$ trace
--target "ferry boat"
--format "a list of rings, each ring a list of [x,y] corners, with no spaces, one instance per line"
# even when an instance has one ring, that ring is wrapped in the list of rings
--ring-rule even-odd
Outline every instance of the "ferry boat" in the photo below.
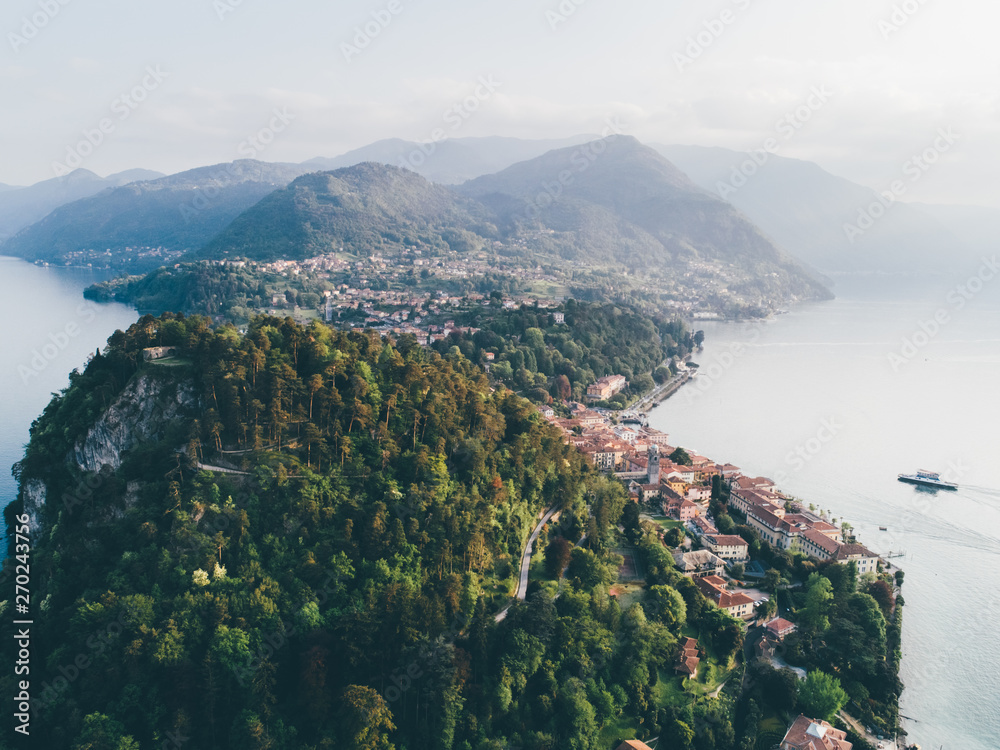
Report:
[[[898,480],[902,482],[948,490],[958,490],[958,485],[941,479],[939,473],[918,469],[917,473],[912,475],[904,474],[898,475]]]

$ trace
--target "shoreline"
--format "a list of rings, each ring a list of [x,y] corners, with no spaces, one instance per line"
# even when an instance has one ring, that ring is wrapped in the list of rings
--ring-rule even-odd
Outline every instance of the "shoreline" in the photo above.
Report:
[[[865,731],[860,738],[877,748],[882,742],[893,742],[888,747],[897,750],[907,750],[912,747],[920,747],[909,741],[910,728],[909,724],[920,723],[920,719],[902,715],[903,706],[902,695],[906,688],[903,684],[903,690],[896,701],[897,727],[902,732],[893,739],[881,740]],[[687,372],[683,379],[663,389],[662,393],[652,392],[642,397],[639,402],[628,410],[634,410],[637,415],[640,403],[649,410],[643,414],[643,424],[648,425],[652,411],[678,392],[682,386],[693,380],[698,372]],[[893,607],[893,621],[887,621],[887,626],[898,628],[900,644],[900,655],[894,671],[896,678],[902,683],[902,641],[903,627],[899,608]],[[889,574],[903,569],[888,558],[884,558],[880,555],[885,572]],[[852,716],[845,707],[839,712],[851,718],[853,722],[841,720],[854,731],[853,721],[863,729],[867,730],[862,720]],[[895,595],[902,597],[902,590],[897,586],[894,591]],[[722,323],[731,321],[712,321]],[[835,517],[842,518],[841,513]]]

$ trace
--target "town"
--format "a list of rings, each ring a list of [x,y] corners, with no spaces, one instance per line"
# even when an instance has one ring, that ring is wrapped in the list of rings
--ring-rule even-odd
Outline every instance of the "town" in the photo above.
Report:
[[[779,669],[791,669],[801,681],[807,678],[805,670],[790,666],[780,657],[785,639],[798,629],[791,613],[780,611],[777,596],[779,584],[764,564],[750,553],[755,538],[778,550],[801,554],[820,563],[833,562],[853,565],[857,578],[874,583],[877,575],[891,572],[891,565],[853,538],[849,524],[834,525],[825,515],[785,494],[769,478],[748,476],[735,465],[718,462],[696,452],[672,445],[668,434],[651,427],[632,411],[617,413],[591,405],[605,401],[628,386],[622,375],[599,378],[586,390],[589,404],[569,402],[567,416],[560,416],[552,406],[539,406],[540,415],[562,432],[564,440],[581,450],[595,467],[619,479],[627,486],[630,501],[640,507],[645,524],[659,524],[658,538],[670,550],[675,565],[715,606],[747,626],[747,643],[756,659]],[[781,738],[780,750],[852,750],[846,734],[824,720],[799,715]],[[679,645],[674,671],[691,681],[697,679],[706,651],[696,638],[686,636]],[[844,715],[876,748],[897,748],[895,743],[872,726],[867,729]],[[720,529],[711,511],[714,502],[723,504],[726,526]],[[649,750],[649,746],[638,740],[628,740],[616,750]],[[737,534],[733,519],[743,521]]]

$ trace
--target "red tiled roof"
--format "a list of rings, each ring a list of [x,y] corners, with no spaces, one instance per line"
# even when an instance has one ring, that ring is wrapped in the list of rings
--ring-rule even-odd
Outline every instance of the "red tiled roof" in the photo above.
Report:
[[[741,537],[736,535],[730,535],[710,534],[705,536],[709,543],[719,546],[728,546],[749,547],[748,543]]]
[[[652,750],[648,745],[638,740],[629,740],[622,743],[616,750]]]
[[[852,743],[846,741],[846,732],[834,728],[827,722],[814,720],[800,714],[789,728],[782,742],[782,747],[794,750],[852,750]]]

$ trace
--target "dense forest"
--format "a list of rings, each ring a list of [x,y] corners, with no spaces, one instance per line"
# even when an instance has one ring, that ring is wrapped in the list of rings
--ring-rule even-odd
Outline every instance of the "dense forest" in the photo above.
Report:
[[[456,323],[481,329],[472,335],[457,333],[435,345],[440,352],[448,352],[453,345],[468,359],[484,363],[487,352],[494,355],[490,369],[492,377],[521,391],[534,401],[573,398],[583,400],[588,385],[604,375],[622,374],[630,381],[630,390],[613,399],[609,406],[620,407],[632,396],[649,391],[654,385],[654,374],[669,358],[686,356],[694,346],[694,338],[680,319],[670,319],[660,315],[641,315],[625,306],[579,302],[571,299],[564,304],[565,323],[557,324],[552,313],[545,310],[474,311],[458,318]],[[656,374],[661,379],[668,375],[665,369]]]
[[[313,310],[321,304],[323,292],[335,288],[334,284],[314,273],[301,273],[290,279],[276,273],[267,273],[253,266],[222,265],[205,262],[196,262],[161,268],[144,276],[125,276],[95,284],[85,290],[84,297],[100,302],[116,301],[133,305],[140,310],[159,314],[166,311],[182,311],[187,314],[222,317],[236,324],[245,324],[255,315],[274,307],[273,296],[279,292],[290,304]]]
[[[609,591],[621,560],[612,547],[626,499],[622,486],[595,473],[524,400],[505,389],[492,390],[484,374],[460,353],[438,354],[404,338],[394,345],[370,332],[342,333],[274,318],[256,318],[245,337],[229,326],[214,329],[203,319],[165,314],[116,333],[35,422],[25,457],[16,470],[24,488],[45,482],[47,501],[38,509],[25,491],[6,515],[38,514],[32,564],[36,706],[31,739],[36,748],[158,748],[182,736],[184,748],[505,748],[602,748],[609,738],[655,735],[662,727],[704,747],[729,747],[716,739],[732,732],[724,712],[686,699],[667,711],[653,697],[673,661],[680,628],[702,628],[725,668],[738,655],[737,624],[702,602],[711,615],[685,617],[681,597],[670,585],[623,609]],[[501,623],[494,617],[511,595],[523,542],[544,507],[562,508],[563,518],[543,535],[565,566],[559,597],[534,589]],[[87,458],[101,427],[128,432],[126,397],[143,392],[144,437],[101,467]],[[143,362],[143,348],[176,346],[176,356],[161,362]],[[13,692],[13,674],[0,679]]]

